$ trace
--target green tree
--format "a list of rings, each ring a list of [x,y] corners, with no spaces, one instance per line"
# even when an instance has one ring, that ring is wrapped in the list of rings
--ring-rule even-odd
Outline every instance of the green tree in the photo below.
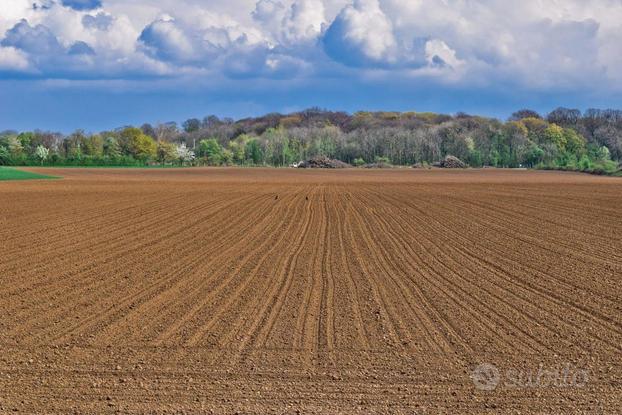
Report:
[[[468,156],[466,160],[467,164],[472,167],[482,167],[483,165],[482,156],[480,151],[478,150],[472,150],[474,151],[470,151]]]
[[[7,147],[3,146],[0,146],[0,165],[10,165],[11,163],[11,156],[9,151]]]
[[[341,134],[341,132],[337,127],[331,126],[326,126],[320,130],[318,135],[313,144],[312,150],[315,154],[328,157],[333,157],[335,156],[337,140]]]
[[[583,171],[588,171],[593,168],[593,164],[589,157],[587,155],[583,155],[579,161],[578,166],[579,169]]]
[[[274,166],[284,166],[290,164],[294,157],[289,147],[289,139],[284,128],[270,128],[261,136],[266,145],[266,152],[265,157],[268,163]]]
[[[21,132],[17,137],[17,139],[21,145],[22,149],[26,152],[30,152],[32,142],[34,138],[34,133],[30,132]]]
[[[233,162],[234,156],[232,151],[228,149],[223,149],[222,154],[222,162],[226,165],[231,165]]]
[[[157,141],[157,158],[158,162],[162,164],[170,163],[176,160],[178,155],[177,151],[177,147],[172,143],[165,141]]]
[[[121,155],[121,148],[118,141],[115,137],[109,136],[104,139],[103,146],[103,154],[107,157],[113,159],[118,159]]]
[[[129,127],[122,131],[120,135],[123,145],[128,153],[138,160],[147,161],[156,157],[157,150],[157,146],[154,140],[150,137],[144,134],[139,128]]]
[[[25,156],[24,148],[21,140],[20,140],[16,137],[12,136],[8,138],[8,150],[12,158],[15,159]]]
[[[545,142],[554,144],[556,146],[557,150],[561,152],[565,151],[566,146],[567,142],[567,138],[564,132],[563,128],[555,124],[551,124],[545,129],[543,137]]]
[[[84,154],[97,158],[103,157],[104,151],[104,141],[100,134],[95,134],[84,138],[83,143],[83,150]]]
[[[222,164],[223,160],[223,149],[216,139],[212,138],[208,139],[202,140],[199,143],[199,156],[203,158],[207,161],[209,165],[218,165]]]
[[[600,161],[610,161],[611,159],[611,154],[609,149],[605,146],[601,146],[598,150],[596,154],[596,158]]]
[[[512,165],[512,159],[511,150],[505,135],[501,132],[495,132],[491,139],[491,144],[490,161],[493,166],[498,167],[508,167]]]
[[[262,147],[257,139],[252,139],[247,142],[245,149],[245,152],[248,160],[254,165],[259,165],[264,163],[264,156]]]
[[[539,145],[544,141],[544,133],[548,126],[548,122],[540,118],[530,117],[523,119],[519,122],[527,128],[527,137],[530,141]]]
[[[246,143],[240,140],[236,139],[236,140],[230,142],[228,146],[229,151],[232,153],[232,161],[237,164],[244,164],[246,160]]]
[[[536,143],[530,142],[527,148],[525,155],[525,162],[528,167],[534,167],[543,162],[544,157],[545,153]]]
[[[505,144],[507,148],[507,159],[504,161],[504,165],[508,167],[516,167],[524,161],[524,157],[528,143],[528,137],[529,131],[525,125],[521,122],[509,121],[503,128],[503,133],[505,137]]]
[[[587,142],[585,138],[573,129],[569,128],[565,128],[563,131],[564,138],[566,143],[565,148],[568,152],[580,158],[584,153],[585,154]]]

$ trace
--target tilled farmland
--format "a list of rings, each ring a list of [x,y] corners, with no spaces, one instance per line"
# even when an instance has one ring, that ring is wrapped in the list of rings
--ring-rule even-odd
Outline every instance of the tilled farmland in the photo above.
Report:
[[[0,413],[85,413],[346,414],[619,413],[622,400],[622,179],[565,173],[497,170],[366,170],[196,169],[47,169],[43,171],[63,180],[0,183]]]

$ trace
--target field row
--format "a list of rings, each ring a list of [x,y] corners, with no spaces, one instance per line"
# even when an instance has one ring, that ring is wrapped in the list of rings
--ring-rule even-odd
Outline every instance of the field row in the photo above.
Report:
[[[376,173],[267,173],[263,181],[250,171],[232,170],[228,173],[199,170],[195,172],[64,172],[65,181],[2,187],[0,238],[6,243],[0,267],[0,344],[10,352],[0,368],[47,397],[72,400],[75,385],[89,378],[88,392],[99,397],[119,390],[118,377],[127,376],[132,386],[113,403],[126,411],[154,408],[157,394],[171,394],[175,403],[262,411],[274,400],[319,411],[339,394],[336,410],[405,410],[417,403],[438,408],[452,391],[460,392],[445,407],[476,411],[484,401],[511,409],[528,407],[514,395],[478,396],[468,376],[472,366],[485,361],[512,367],[536,362],[586,364],[597,374],[588,392],[620,390],[618,357],[622,351],[622,224],[619,211],[622,194],[619,183],[596,177],[566,184],[567,176],[525,172],[521,180],[483,171],[470,182],[452,175],[404,172]],[[530,398],[562,409],[582,392],[547,392]],[[238,401],[247,393],[258,394],[245,406]],[[22,393],[14,389],[7,399],[12,405]],[[141,365],[140,377],[127,365]],[[10,387],[5,377],[0,376],[0,387]],[[18,369],[31,360],[31,371]],[[87,409],[86,402],[74,402],[77,408]],[[46,389],[34,384],[48,381]]]

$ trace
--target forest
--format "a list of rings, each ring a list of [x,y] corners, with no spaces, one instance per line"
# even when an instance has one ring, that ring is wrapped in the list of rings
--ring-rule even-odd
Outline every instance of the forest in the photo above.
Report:
[[[173,122],[155,125],[125,126],[114,130],[91,133],[79,130],[67,135],[48,131],[0,131],[0,165],[75,166],[191,166],[198,165],[221,166],[229,165],[250,166],[286,166],[317,156],[326,156],[357,166],[373,164],[427,167],[449,155],[457,157],[472,167],[527,168],[574,170],[600,174],[618,174],[622,157],[622,111],[590,109],[584,112],[575,109],[559,108],[544,116],[528,109],[517,111],[505,121],[462,113],[451,115],[422,112],[359,112],[351,114],[314,108],[286,115],[274,113],[259,117],[236,120],[211,115],[202,119],[191,118],[179,125]]]

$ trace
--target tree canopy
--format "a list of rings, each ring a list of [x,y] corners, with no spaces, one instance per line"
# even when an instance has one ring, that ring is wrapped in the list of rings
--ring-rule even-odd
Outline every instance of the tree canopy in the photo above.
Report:
[[[460,113],[453,116],[426,112],[359,112],[352,114],[312,108],[292,114],[269,114],[259,117],[234,120],[213,115],[185,120],[180,129],[176,123],[144,124],[139,128],[129,126],[114,130],[88,134],[81,130],[68,135],[42,131],[0,132],[0,164],[15,165],[31,164],[60,165],[130,165],[165,164],[222,165],[230,164],[283,166],[316,156],[324,156],[359,165],[381,159],[395,165],[407,165],[438,162],[448,155],[454,155],[472,166],[565,168],[572,169],[616,169],[622,157],[622,111],[589,109],[584,113],[578,110],[559,108],[544,116],[527,109],[518,110],[506,121]],[[180,158],[179,153],[192,151],[193,157]]]

